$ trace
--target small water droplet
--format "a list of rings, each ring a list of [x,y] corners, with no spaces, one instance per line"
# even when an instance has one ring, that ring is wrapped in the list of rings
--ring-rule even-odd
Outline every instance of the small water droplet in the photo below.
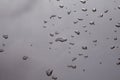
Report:
[[[59,6],[60,8],[64,8],[64,5],[60,4]]]
[[[48,69],[46,72],[47,77],[48,76],[51,76],[53,72],[53,69]]]
[[[98,10],[95,8],[93,8],[92,11],[95,12]]]
[[[67,67],[69,68],[76,69],[78,67],[75,65],[68,65]]]
[[[81,3],[84,4],[86,3],[86,0],[80,0]]]
[[[82,11],[86,12],[87,10],[87,8],[82,8]]]
[[[4,52],[4,49],[0,49],[0,52]]]
[[[94,21],[90,21],[89,25],[90,24],[91,25],[95,25],[95,22]]]
[[[55,41],[58,42],[66,42],[68,40],[66,38],[58,37],[60,38],[56,38]]]
[[[83,51],[84,50],[87,50],[88,49],[87,46],[82,46]]]
[[[28,56],[23,56],[23,60],[27,60],[28,58]]]
[[[2,36],[4,39],[8,39],[8,35],[4,35]]]

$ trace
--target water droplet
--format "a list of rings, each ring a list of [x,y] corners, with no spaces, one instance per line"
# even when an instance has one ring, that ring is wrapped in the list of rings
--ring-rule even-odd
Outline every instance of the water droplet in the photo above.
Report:
[[[2,46],[5,46],[7,44],[3,43]]]
[[[77,21],[72,22],[75,24],[76,24],[79,22]]]
[[[74,61],[78,59],[76,57],[71,60]]]
[[[92,11],[95,12],[98,10],[95,8],[93,8]]]
[[[87,10],[87,8],[82,8],[82,11],[86,12]]]
[[[23,56],[23,60],[27,60],[28,58],[28,56]]]
[[[116,65],[120,65],[120,62],[119,62],[117,63],[116,64]]]
[[[44,20],[45,25],[46,23],[48,22]]]
[[[48,76],[51,76],[53,72],[53,69],[48,69],[46,72],[47,77]]]
[[[49,35],[52,37],[54,37],[54,34],[50,33]]]
[[[85,72],[85,69],[83,69],[83,72]]]
[[[84,4],[86,3],[86,0],[80,0],[81,3]]]
[[[110,10],[105,10],[104,13],[106,13]]]
[[[62,8],[65,6],[61,4],[60,3],[59,7]]]
[[[85,19],[80,18],[76,18],[80,21],[83,21]]]
[[[70,42],[69,44],[71,45],[75,45],[75,43]]]
[[[77,55],[82,56],[84,54],[79,54]]]
[[[118,9],[120,9],[120,5],[118,5]]]
[[[2,36],[4,39],[8,39],[8,35],[4,35]]]
[[[77,31],[73,31],[78,35],[80,35],[80,31],[79,30],[75,30]]]
[[[99,17],[101,17],[99,18],[103,17],[103,13],[101,13]]]
[[[96,43],[97,41],[98,40],[93,40],[93,43]]]
[[[116,42],[117,38],[117,37],[115,37],[114,39]]]
[[[83,51],[84,50],[87,50],[88,49],[87,46],[82,46]]]
[[[50,18],[51,19],[57,16],[55,15],[51,15]]]
[[[61,0],[57,0],[55,1],[59,1]]]
[[[109,18],[109,21],[112,21],[112,18]]]
[[[4,52],[4,49],[0,49],[0,52]]]
[[[91,25],[95,25],[95,22],[94,21],[90,21],[89,25],[90,24]]]
[[[120,60],[120,58],[117,59]]]
[[[66,42],[68,40],[66,38],[58,37],[60,38],[56,38],[55,41],[58,42]]]
[[[82,25],[83,29],[84,28],[88,27],[86,25]]]
[[[87,54],[85,57],[84,55],[84,58],[88,58]]]
[[[52,76],[52,78],[53,80],[57,80],[58,78],[56,76]]]
[[[71,13],[71,11],[67,11],[67,14],[70,15]]]
[[[49,44],[53,44],[53,42],[49,42]]]
[[[75,65],[68,65],[67,67],[69,68],[76,69],[78,67]]]
[[[58,16],[58,19],[62,19],[62,17],[60,16]]]
[[[102,62],[99,62],[99,64],[102,64]]]
[[[110,49],[114,49],[115,47],[116,46],[111,46]]]
[[[115,26],[118,28],[120,28],[120,22],[118,22]]]

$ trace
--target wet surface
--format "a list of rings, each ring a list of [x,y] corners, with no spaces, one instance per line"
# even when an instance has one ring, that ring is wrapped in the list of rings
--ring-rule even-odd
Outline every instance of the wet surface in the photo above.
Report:
[[[120,75],[119,77],[120,71],[120,0],[23,0],[19,1],[19,0],[14,1],[1,0],[0,3],[0,43],[0,80],[120,80]]]

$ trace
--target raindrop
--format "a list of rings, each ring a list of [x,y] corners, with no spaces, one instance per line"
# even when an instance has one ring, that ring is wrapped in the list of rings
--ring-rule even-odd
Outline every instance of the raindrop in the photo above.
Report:
[[[0,49],[0,52],[4,52],[4,49]]]
[[[69,68],[76,69],[78,67],[75,65],[68,65],[67,67]]]
[[[56,31],[55,34],[56,35],[58,35],[60,33]]]
[[[53,69],[48,69],[46,72],[47,77],[48,76],[51,76],[53,72]]]
[[[54,34],[50,33],[49,35],[52,37],[54,37]]]
[[[82,56],[84,54],[79,54],[77,55]]]
[[[85,19],[80,18],[76,18],[80,21],[83,21]]]
[[[112,18],[109,18],[109,21],[112,21]]]
[[[70,15],[71,13],[71,11],[68,11],[67,14]]]
[[[4,39],[8,39],[8,35],[4,35],[2,36]]]
[[[88,27],[86,25],[82,25],[83,29],[84,28]]]
[[[2,46],[3,46],[7,45],[3,43]]]
[[[79,22],[77,21],[72,22],[75,24],[76,24]]]
[[[114,49],[115,47],[116,46],[112,46],[111,48],[110,46],[110,49]]]
[[[58,19],[62,19],[62,17],[60,16],[58,16]]]
[[[114,39],[116,42],[117,38],[117,37],[115,37]]]
[[[101,13],[99,17],[101,17],[99,18],[103,17],[103,13]]]
[[[80,31],[79,30],[75,30],[77,31],[73,31],[78,35],[80,35]]]
[[[116,65],[120,65],[120,62],[119,62],[117,63],[116,64]]]
[[[62,8],[65,6],[61,4],[60,3],[59,7]]]
[[[93,43],[96,43],[97,41],[98,40],[93,40]]]
[[[93,8],[92,11],[95,12],[98,10],[95,8]]]
[[[80,0],[81,3],[84,4],[86,3],[86,0]]]
[[[120,58],[117,59],[120,60]]]
[[[47,26],[43,26],[43,28],[47,28]]]
[[[102,64],[102,62],[99,62],[99,64]]]
[[[120,26],[120,22],[119,22],[115,25],[118,29]]]
[[[59,1],[61,0],[57,0],[55,1]]]
[[[23,56],[23,60],[27,60],[28,58],[28,56]]]
[[[88,56],[84,56],[84,58],[88,58]]]
[[[120,9],[120,5],[119,4],[118,9]]]
[[[50,18],[51,19],[57,16],[55,15],[51,15]]]
[[[44,21],[45,25],[47,22],[48,21]]]
[[[78,59],[76,57],[71,60],[74,61]]]
[[[104,13],[106,13],[110,10],[105,10]]]
[[[82,11],[86,12],[87,10],[87,8],[82,8]]]
[[[87,50],[88,49],[87,46],[82,46],[83,51],[84,50]]]
[[[53,42],[49,42],[49,44],[53,44]]]
[[[52,78],[53,80],[57,80],[58,78],[56,76],[52,76]]]
[[[83,69],[83,72],[85,72],[85,69]]]
[[[58,42],[58,41],[61,42],[66,42],[68,40],[65,38],[59,37],[61,38],[56,38],[55,41]]]
[[[75,43],[70,42],[69,44],[71,45],[75,45]]]
[[[95,22],[94,21],[90,21],[89,25],[90,24],[91,25],[95,25]]]

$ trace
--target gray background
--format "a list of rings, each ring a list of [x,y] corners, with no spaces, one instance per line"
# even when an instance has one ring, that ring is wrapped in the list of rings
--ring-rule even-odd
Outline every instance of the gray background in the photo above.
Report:
[[[54,70],[52,75],[57,76],[59,80],[120,80],[120,65],[115,64],[119,62],[118,58],[120,58],[120,29],[114,26],[120,21],[120,9],[117,8],[120,4],[120,0],[89,0],[84,4],[81,3],[80,0],[59,0],[61,1],[53,0],[0,0],[0,48],[6,50],[0,53],[0,80],[52,80],[51,77],[52,76],[48,77],[45,72],[49,68]],[[65,42],[55,42],[55,38],[62,37],[68,40]],[[74,21],[78,21],[77,18],[81,18],[85,20],[80,21],[76,24],[73,24]],[[69,68],[67,65],[77,65],[76,69]],[[80,35],[76,35],[73,31],[80,30]],[[26,60],[22,60],[23,56],[27,56],[30,57]],[[8,35],[8,39],[4,39],[1,35]],[[84,50],[80,47],[87,46],[88,50]],[[96,25],[90,25],[89,22],[94,21]],[[96,8],[97,10],[96,12],[92,12],[92,8]],[[103,17],[101,18],[97,17],[103,12]],[[56,17],[50,19],[50,15],[56,15]],[[85,12],[80,9],[87,8],[87,11]],[[64,7],[60,9],[59,5],[64,5]],[[97,40],[97,43],[93,43],[92,40]],[[70,42],[74,43],[76,45],[69,45]],[[74,61],[71,60],[75,57],[78,59]],[[58,19],[58,15],[62,17],[62,19]],[[111,46],[115,46],[115,48],[111,50]],[[70,16],[66,13],[71,11]],[[85,25],[88,27],[84,28],[81,26]],[[75,36],[74,38],[71,38],[71,34]],[[50,34],[54,34],[54,37],[51,37]],[[57,32],[60,34],[55,35],[55,32]],[[118,38],[116,41],[113,39],[117,37]],[[112,18],[112,21],[109,21],[109,18]],[[108,10],[108,12],[104,13],[105,10]],[[53,44],[49,44],[49,42],[53,42]],[[5,46],[1,46],[4,42]],[[77,55],[79,54],[84,54],[81,56]],[[88,55],[88,58],[83,57]],[[74,12],[75,9],[78,12]],[[48,23],[44,23],[45,20]],[[86,29],[89,32],[85,32]],[[118,32],[113,32],[116,30]],[[102,62],[102,64],[98,63]],[[85,68],[85,72],[83,71]],[[85,15],[88,14],[88,16]],[[43,27],[46,26],[46,28]]]

